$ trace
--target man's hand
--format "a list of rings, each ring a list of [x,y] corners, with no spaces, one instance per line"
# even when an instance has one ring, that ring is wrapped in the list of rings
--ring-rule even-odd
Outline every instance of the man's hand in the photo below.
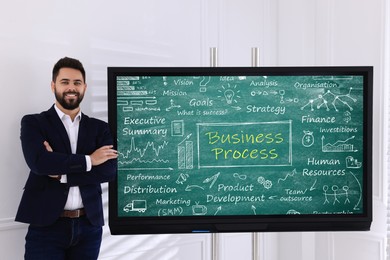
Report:
[[[96,150],[90,155],[92,166],[96,166],[101,164],[107,161],[108,160],[117,158],[118,155],[116,150],[112,149],[113,147],[113,145],[108,145],[100,147]]]
[[[47,151],[49,152],[53,152],[53,150],[50,145],[47,141],[44,141],[44,145]]]
[[[50,145],[47,141],[43,141],[45,142],[43,143],[45,147],[48,152],[53,152],[53,150]],[[61,175],[49,175],[49,177],[53,178],[58,180],[61,179]]]

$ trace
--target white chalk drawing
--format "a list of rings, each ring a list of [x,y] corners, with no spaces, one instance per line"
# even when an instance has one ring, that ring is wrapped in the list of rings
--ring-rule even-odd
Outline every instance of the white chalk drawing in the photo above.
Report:
[[[139,86],[141,78],[136,76],[132,77],[120,77],[123,79],[117,79],[117,107],[121,106],[123,112],[130,112],[134,111],[138,107],[143,107],[150,108],[157,111],[157,100],[153,93],[150,93],[143,88]]]
[[[344,111],[344,116],[343,121],[347,124],[351,122],[352,118],[350,111],[346,111],[345,113]]]
[[[332,188],[334,200],[333,205],[337,204],[336,203],[336,202],[340,203],[340,200],[339,202],[338,197],[340,194],[339,192],[338,194],[339,187],[337,185],[333,185]],[[348,197],[347,194],[345,194],[341,193],[342,194],[347,196],[345,197]]]
[[[176,183],[182,185],[188,180],[189,176],[189,174],[185,173],[179,173],[179,175],[176,181]]]
[[[261,96],[263,92],[259,90],[255,90],[251,91],[251,96]]]
[[[362,187],[360,182],[356,176],[355,175],[355,174],[350,171],[349,173],[353,176],[357,183],[359,187],[359,191],[360,195],[358,201],[354,207],[354,210],[360,210],[359,206],[361,202],[363,193],[362,191]]]
[[[193,162],[194,158],[193,143],[192,141],[188,140],[191,136],[193,134],[189,134],[181,142],[177,145],[178,157],[178,169],[193,169],[194,165]]]
[[[189,192],[194,190],[195,189],[199,189],[204,190],[204,187],[197,185],[187,185],[186,189],[184,190]]]
[[[184,136],[184,121],[182,120],[173,120],[171,123],[171,136]]]
[[[322,152],[356,152],[359,150],[355,149],[354,144],[348,143],[356,137],[354,136],[353,136],[344,140],[339,140],[334,143],[333,144],[329,143],[324,144],[325,137],[323,135],[321,139],[322,141]]]
[[[237,110],[241,110],[241,106],[237,106],[238,100],[241,99],[240,92],[241,91],[237,89],[237,85],[232,86],[228,83],[227,82],[227,86],[222,85],[220,89],[218,91],[221,95],[217,97],[220,98],[228,105]]]
[[[301,214],[301,213],[293,209],[289,210],[286,214],[287,215],[297,215]]]
[[[273,186],[272,181],[268,180],[267,180],[263,183],[264,187],[264,188],[268,189],[272,188],[272,184]]]
[[[235,93],[232,89],[226,89],[224,92],[224,96],[226,100],[227,104],[231,105],[232,104]]]
[[[255,216],[256,215],[257,215],[256,211],[256,207],[253,205],[252,204],[251,208]]]
[[[167,112],[172,111],[170,110],[181,108],[181,105],[177,105],[173,99],[171,99],[170,102],[170,106],[167,108],[166,109]]]
[[[261,176],[257,178],[257,182],[261,184],[265,184],[264,183],[266,179],[263,177]]]
[[[312,79],[317,80],[352,80],[354,76],[335,75],[328,75],[330,76],[326,75],[328,76],[312,76]]]
[[[210,82],[211,78],[211,76],[207,76],[206,78],[206,76],[202,76],[202,81],[201,79],[200,86],[202,87],[206,87],[209,82]]]
[[[246,180],[247,176],[248,175],[242,174],[240,174],[236,172],[234,174],[233,172],[233,177],[236,178],[240,179],[241,180]]]
[[[215,215],[216,215],[222,210],[222,206],[219,206],[214,214]]]
[[[157,144],[153,141],[148,141],[145,145],[139,146],[136,141],[134,137],[132,137],[130,143],[130,148],[129,148],[123,152],[118,151],[118,164],[125,165],[130,165],[136,163],[147,164],[151,164],[156,163],[165,164],[169,163],[169,160],[158,158],[163,150],[168,146],[168,141],[165,141],[161,144]],[[167,169],[166,167],[161,169]],[[154,159],[149,159],[149,157],[152,158]],[[142,169],[147,169],[146,167]],[[148,156],[148,158],[144,157]],[[152,168],[155,169],[157,168]]]
[[[346,199],[344,203],[344,204],[351,203],[349,199],[349,194],[348,196],[349,192],[348,194],[349,188],[349,186],[344,186],[341,188],[345,191]]]
[[[313,132],[308,130],[304,130],[303,133],[304,131],[304,136],[302,138],[302,145],[305,147],[311,147],[314,143],[314,139]]]
[[[143,170],[145,171],[150,170],[167,170],[171,171],[175,170],[171,167],[151,167],[147,168],[149,167],[135,168],[136,167],[132,168],[121,168],[118,170],[140,170],[138,171]]]
[[[207,207],[204,205],[199,205],[199,202],[196,202],[196,205],[193,205],[192,208],[192,214],[195,215],[206,215],[207,213]]]
[[[279,90],[278,94],[280,95],[280,102],[281,104],[288,103],[298,103],[299,101],[299,99],[297,98],[285,98],[285,90]]]
[[[310,189],[310,191],[316,190],[316,186],[315,188],[317,181],[317,179],[316,179]]]
[[[118,106],[122,106],[122,111],[125,113],[129,112],[133,112],[137,107],[143,107],[148,108],[151,110],[159,111],[159,108],[157,107],[158,103],[158,100],[153,96],[120,96],[122,97],[118,97],[117,107]],[[144,95],[148,94],[142,92],[138,94]]]
[[[315,107],[318,111],[324,107],[326,111],[330,111],[331,109],[330,104],[337,113],[339,110],[339,106],[344,106],[348,108],[351,112],[353,109],[348,101],[352,101],[355,102],[358,100],[354,98],[351,95],[352,88],[350,88],[348,93],[343,95],[339,95],[334,93],[330,90],[329,90],[324,94],[320,94],[316,97],[318,98],[310,99],[303,107],[302,105],[301,110],[303,110],[307,107],[309,107],[311,111],[315,111]]]
[[[271,95],[276,96],[278,95],[280,99],[280,104],[291,103],[298,103],[300,99],[296,98],[289,98],[285,97],[285,90],[283,89],[278,91],[276,90],[252,90],[250,93],[251,96],[269,96]]]
[[[278,179],[278,183],[280,183],[280,181],[284,181],[283,182],[287,180],[288,177],[293,177],[296,173],[296,169],[295,169],[291,172],[287,173],[287,174],[284,178],[280,178]]]
[[[325,197],[325,200],[323,204],[328,204],[330,203],[328,199],[328,195],[331,195],[329,194],[328,193],[329,187],[328,185],[324,185],[323,188],[324,193],[323,193]]]
[[[208,84],[211,80],[211,76],[202,76],[202,79],[199,84],[200,88],[199,86],[199,91],[200,93],[204,93],[207,92],[207,86]],[[200,80],[200,76],[194,76],[193,78],[198,80],[199,78]]]
[[[356,191],[351,191],[349,185],[339,185],[335,184],[330,187],[329,185],[324,185],[323,187],[324,203],[322,204],[334,204],[332,205],[344,203],[345,204],[351,204],[350,195],[354,193],[355,195]],[[358,190],[359,197],[357,202],[354,206],[354,210],[360,210],[359,206],[361,202],[362,198],[362,189],[360,181],[357,178],[352,172],[349,172],[353,177],[356,181],[359,187],[359,192]]]
[[[210,184],[209,188],[211,189],[219,177],[220,176],[220,172],[218,172],[218,173],[210,177],[206,178],[203,182],[204,183],[210,183]]]
[[[169,163],[169,160],[159,159],[151,159],[147,160],[140,158],[132,158],[125,161],[119,160],[118,159],[118,164],[125,166],[125,165],[140,164],[156,164],[154,163],[161,164],[165,164]],[[131,168],[132,170],[141,169],[141,170],[144,169],[144,170],[149,169],[162,169],[173,170],[173,168],[169,167],[165,168]],[[120,169],[124,170],[127,168],[122,168]],[[118,154],[121,154],[119,151]]]
[[[156,145],[155,142],[151,141],[147,142],[147,143],[143,148],[137,147],[134,136],[133,138],[132,136],[130,144],[130,149],[126,151],[126,154],[122,154],[124,158],[128,158],[131,153],[133,152],[138,153],[140,157],[144,157],[146,152],[151,149],[157,157],[159,156],[161,151],[168,145],[168,141],[164,141],[162,145]]]
[[[346,159],[346,168],[354,169],[358,169],[361,168],[362,164],[362,162],[360,162],[352,156],[347,156]]]
[[[271,180],[266,180],[264,177],[260,176],[257,180],[260,185],[261,183],[264,187],[264,188],[268,189],[272,188],[273,183],[272,182]]]
[[[147,210],[147,204],[146,200],[132,200],[132,202],[126,205],[123,209],[123,211],[127,212],[134,211],[138,212],[143,213]]]

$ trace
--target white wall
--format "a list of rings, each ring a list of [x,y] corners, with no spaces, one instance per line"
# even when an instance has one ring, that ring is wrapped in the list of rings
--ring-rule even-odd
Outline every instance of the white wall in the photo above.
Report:
[[[3,122],[0,136],[2,147],[0,169],[3,178],[0,184],[0,250],[6,259],[22,259],[26,226],[12,221],[14,217],[28,171],[21,153],[19,137],[19,126],[22,115],[48,109],[54,100],[50,89],[50,75],[53,64],[63,56],[76,57],[82,61],[87,70],[88,92],[82,108],[85,113],[107,121],[106,66],[209,66],[209,47],[219,47],[219,66],[251,66],[251,47],[261,47],[260,62],[262,66],[301,65],[371,65],[375,66],[374,113],[374,222],[371,232],[343,233],[282,233],[203,235],[115,236],[111,236],[106,226],[100,259],[225,259],[300,260],[385,259],[385,168],[385,115],[384,104],[388,86],[386,61],[390,46],[385,36],[389,34],[389,25],[385,14],[390,15],[388,0],[188,0],[147,0],[143,1],[129,0],[66,0],[16,0],[10,1],[0,0],[0,85],[3,92],[0,104]]]

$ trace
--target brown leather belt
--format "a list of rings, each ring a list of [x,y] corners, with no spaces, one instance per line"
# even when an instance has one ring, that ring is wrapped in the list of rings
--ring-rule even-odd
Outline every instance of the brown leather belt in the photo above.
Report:
[[[78,218],[85,215],[86,214],[84,209],[78,209],[76,210],[65,210],[61,213],[60,217],[69,218]]]

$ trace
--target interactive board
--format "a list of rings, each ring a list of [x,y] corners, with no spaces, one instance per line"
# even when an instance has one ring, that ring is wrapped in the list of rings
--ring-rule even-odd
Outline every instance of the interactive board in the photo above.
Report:
[[[110,227],[113,234],[213,232],[345,230],[369,230],[372,215],[371,190],[372,67],[315,67],[231,68],[108,68],[109,120],[118,153],[117,181],[110,184]]]

